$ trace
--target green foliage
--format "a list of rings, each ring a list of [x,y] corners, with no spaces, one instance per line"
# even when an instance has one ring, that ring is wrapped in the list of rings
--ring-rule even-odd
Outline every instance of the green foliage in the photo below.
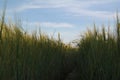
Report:
[[[119,80],[120,78],[120,53],[119,48],[120,44],[119,43],[120,41],[119,36],[120,38],[119,33],[120,31],[118,31],[119,27],[119,23],[117,19],[117,29],[116,31],[117,35],[113,36],[111,33],[111,36],[109,32],[105,31],[105,28],[102,28],[102,32],[98,31],[95,27],[94,31],[90,30],[88,30],[86,34],[83,37],[78,44],[79,44],[79,55],[77,59],[77,67],[79,75],[79,79],[77,80]]]
[[[48,36],[41,33],[40,32],[40,36],[34,34],[30,35],[29,35],[21,30],[17,26],[12,24],[8,26],[4,24],[3,27],[2,42],[0,45],[0,80],[50,80],[48,79],[55,80],[59,80],[61,76],[61,74],[63,67],[65,54],[69,53],[69,51],[67,50],[71,49],[66,46],[68,45],[66,45],[60,41],[60,33],[59,36],[59,40],[52,39],[48,38]],[[13,27],[9,27],[9,26],[12,26]]]
[[[52,35],[51,39],[46,35],[40,32],[39,36],[35,34],[30,35],[25,32],[24,32],[18,27],[22,26],[19,23],[19,21],[16,25],[12,24],[7,25],[4,21],[5,17],[5,9],[4,9],[2,17],[0,21],[0,80],[69,80],[67,79],[74,80],[120,80],[120,23],[117,15],[116,31],[116,35],[112,35],[109,30],[109,28],[107,32],[104,27],[102,28],[101,33],[98,29],[97,30],[95,24],[94,26],[94,30],[88,30],[77,44],[78,44],[78,47],[76,48],[71,47],[71,45],[66,45],[61,41],[60,37],[60,33],[58,33],[58,40],[55,40]]]

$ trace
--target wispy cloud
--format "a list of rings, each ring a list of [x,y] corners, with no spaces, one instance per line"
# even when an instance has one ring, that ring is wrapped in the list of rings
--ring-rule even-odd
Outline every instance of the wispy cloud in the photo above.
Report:
[[[49,22],[23,22],[23,25],[32,26],[38,26],[43,27],[56,28],[70,28],[75,27],[75,25],[68,23],[63,23]]]
[[[115,17],[116,13],[114,12],[105,11],[101,11],[97,10],[99,11],[95,10],[97,11],[93,10],[84,9],[74,8],[70,8],[66,10],[69,12],[74,16],[86,16],[87,17],[88,16],[89,17],[103,19],[113,19]]]
[[[69,23],[61,23],[49,22],[43,22],[42,21],[41,26],[49,27],[58,28],[68,28],[75,27],[75,26]]]
[[[13,9],[10,10],[14,11],[13,10],[20,12],[18,11],[22,11],[30,9],[33,9],[40,8],[38,9],[43,8],[65,8],[63,9],[68,8],[77,8],[75,7],[79,8],[83,8],[91,6],[94,4],[102,4],[107,3],[112,1],[108,0],[110,1],[106,0],[106,1],[101,0],[103,1],[91,0],[93,1],[85,0],[87,1],[80,0],[82,1],[74,0],[66,0],[62,1],[58,0],[45,0],[47,1],[39,0],[30,0],[32,1],[19,5],[21,6],[18,6]]]
[[[70,13],[72,16],[78,16],[76,17],[81,16],[83,16],[95,18],[104,19],[113,19],[113,18],[116,14],[116,13],[112,11],[109,11],[105,10],[107,11],[101,10],[97,9],[99,10],[92,10],[92,7],[95,7],[103,5],[104,6],[109,6],[110,3],[116,2],[120,2],[119,0],[113,0],[115,1],[111,0],[105,0],[107,1],[102,0],[98,0],[100,1],[96,0],[83,0],[85,1],[74,3],[76,4],[70,4],[72,5],[66,8],[64,8],[66,12]],[[120,14],[119,12],[118,14]],[[98,6],[95,6],[96,5]]]
[[[31,0],[30,2],[22,5],[16,8],[16,9],[21,11],[24,10],[36,8],[77,8],[75,7],[79,8],[83,8],[93,6],[95,4],[104,4],[114,2],[119,0],[113,0],[115,1],[111,0],[105,0],[107,1],[102,0],[98,1],[99,0],[80,0],[82,1],[76,0],[63,0],[65,1],[57,0],[45,0],[47,1],[39,0]]]
[[[42,9],[45,8],[43,9],[48,8],[59,8],[67,6],[64,4],[52,5],[54,4],[29,4],[27,5],[23,5],[18,7],[14,9],[15,11],[20,12],[25,10],[34,9]]]
[[[80,15],[85,16],[87,16],[94,17],[102,19],[107,18],[113,18],[114,15],[115,17],[115,13],[113,12],[104,11],[96,10],[98,11],[94,10],[90,10],[89,7],[91,7],[95,5],[105,4],[120,1],[118,0],[113,0],[115,1],[111,0],[105,0],[107,1],[102,0],[98,1],[100,0],[80,0],[82,1],[76,0],[66,0],[62,1],[58,0],[45,0],[47,1],[39,0],[31,0],[30,2],[17,7],[14,9],[12,9],[11,13],[12,11],[13,13],[13,10],[17,11],[15,12],[20,12],[25,10],[34,9],[53,8],[62,8],[60,9],[69,14],[72,14],[72,16],[82,16]]]

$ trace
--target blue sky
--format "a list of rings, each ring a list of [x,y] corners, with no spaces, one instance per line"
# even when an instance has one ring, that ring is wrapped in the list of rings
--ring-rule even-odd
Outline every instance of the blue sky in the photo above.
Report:
[[[111,27],[114,25],[116,12],[118,10],[119,13],[120,9],[120,0],[8,0],[7,3],[7,9],[6,18],[9,19],[14,19],[14,17],[16,17],[20,19],[23,27],[25,31],[30,32],[32,32],[41,28],[42,31],[50,36],[54,34],[54,37],[57,37],[57,33],[60,32],[62,40],[65,42],[71,42],[72,40],[79,39],[79,35],[84,33],[87,29],[88,28],[93,28],[93,23],[97,23],[95,24],[99,27],[104,24],[105,25],[111,25]],[[0,0],[0,14],[3,8],[4,0]]]

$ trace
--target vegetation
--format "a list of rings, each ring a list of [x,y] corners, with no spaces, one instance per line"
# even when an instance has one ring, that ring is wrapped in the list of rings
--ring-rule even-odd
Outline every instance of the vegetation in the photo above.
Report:
[[[117,18],[116,29],[115,34],[110,33],[109,28],[107,32],[104,27],[102,30],[103,31],[100,31],[95,28],[94,29],[93,31],[89,30],[87,32],[82,38],[79,42],[78,47],[79,45],[79,55],[77,59],[78,59],[77,62],[77,69],[79,74],[78,76],[79,80],[119,80],[120,78],[120,47],[119,48],[120,44],[119,45],[120,41],[120,25],[118,17]]]
[[[119,80],[120,78],[120,24],[118,16],[117,17],[115,34],[110,31],[111,30],[106,31],[104,27],[103,27],[101,31],[97,29],[96,30],[96,26],[94,26],[94,30],[88,30],[77,43],[77,46],[73,48],[71,45],[66,45],[62,42],[60,38],[60,34],[58,34],[58,40],[57,40],[52,37],[50,38],[46,35],[41,32],[40,31],[39,35],[34,34],[30,35],[23,31],[18,24],[6,24],[4,20],[5,15],[5,11],[3,11],[3,15],[0,22],[0,80]]]
[[[15,25],[9,25],[9,28],[8,25],[4,24],[2,33],[3,33],[1,38],[2,40],[0,44],[0,80],[50,80],[48,79],[55,80],[59,80],[61,76],[62,69],[64,68],[64,57],[68,55],[68,53],[72,53],[68,50],[71,50],[72,48],[62,43],[61,40],[56,40],[52,38],[48,38],[48,36],[41,33],[40,34],[39,36],[35,35],[36,34],[31,35],[27,35],[29,34],[23,32]]]

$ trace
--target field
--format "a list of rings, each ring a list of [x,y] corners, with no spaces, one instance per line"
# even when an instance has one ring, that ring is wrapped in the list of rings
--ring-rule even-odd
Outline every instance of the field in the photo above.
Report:
[[[71,45],[67,45],[63,42],[62,42],[60,38],[60,34],[58,34],[58,39],[54,39],[52,36],[51,38],[39,31],[39,35],[35,34],[35,33],[31,35],[23,31],[20,27],[20,25],[10,23],[10,24],[5,23],[4,20],[5,15],[3,15],[0,22],[0,80],[120,80],[120,24],[118,16],[117,16],[116,20],[115,33],[112,33],[109,29],[109,27],[107,31],[103,26],[102,30],[98,30],[96,26],[95,25],[93,30],[88,30],[82,37],[77,43],[76,47],[72,47]]]

